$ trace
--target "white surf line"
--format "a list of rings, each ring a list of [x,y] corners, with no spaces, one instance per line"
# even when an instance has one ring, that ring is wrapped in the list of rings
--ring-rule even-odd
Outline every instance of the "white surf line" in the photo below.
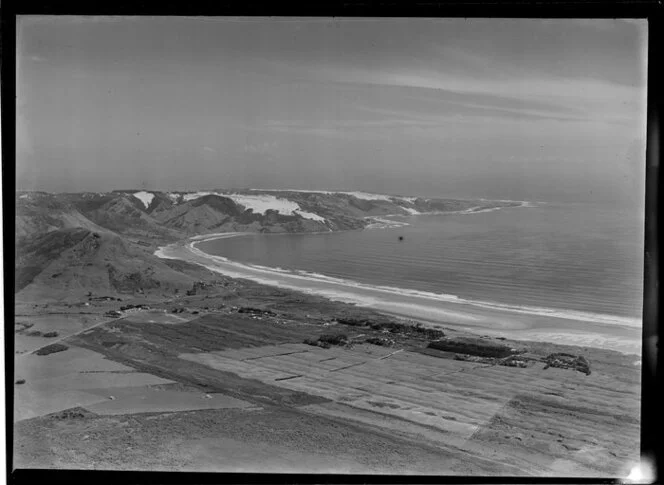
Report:
[[[358,295],[357,290],[376,295],[414,299],[436,304],[454,304],[473,307],[486,310],[539,317],[555,318],[611,325],[619,325],[635,327],[641,324],[639,319],[578,311],[569,311],[540,307],[526,307],[493,302],[460,298],[456,295],[434,294],[417,290],[376,285],[370,285],[304,271],[280,271],[272,268],[254,266],[236,262],[222,256],[211,255],[200,250],[196,246],[201,240],[181,244],[177,244],[160,248],[154,253],[159,257],[171,258],[163,252],[171,248],[178,247],[191,253],[196,259],[200,258],[216,265],[212,266],[203,265],[214,271],[223,273],[231,277],[249,279],[259,283],[321,295],[330,298],[371,307],[380,302],[372,298],[367,299],[366,295]],[[477,321],[472,316],[447,309],[444,313],[451,317],[463,318],[467,321]],[[208,240],[220,238],[236,237],[253,233],[225,233],[220,237],[209,235]],[[399,307],[416,309],[421,305],[402,302]],[[305,282],[323,284],[328,288],[313,288],[309,285],[302,286]],[[383,304],[391,304],[392,299],[382,301]],[[175,255],[173,259],[182,259],[181,255]],[[442,308],[435,307],[439,312]],[[219,267],[219,265],[231,267]]]
[[[578,332],[563,332],[554,339],[544,337],[546,333],[541,334],[542,317],[547,320],[547,328],[555,324],[557,319],[608,325],[620,325],[635,328],[641,325],[640,319],[600,314],[535,307],[523,307],[492,302],[463,299],[454,295],[436,294],[400,288],[369,285],[309,272],[277,270],[267,267],[258,267],[232,261],[227,258],[206,253],[195,247],[201,240],[190,240],[159,248],[155,253],[158,257],[183,260],[195,263],[232,278],[246,279],[261,284],[323,297],[374,309],[381,312],[421,321],[432,322],[435,329],[444,326],[471,332],[505,336],[507,332],[512,340],[540,340],[559,344],[589,346],[578,342]],[[591,346],[630,354],[635,352],[615,345],[614,338],[604,333],[597,333],[598,342]],[[235,237],[252,233],[223,233],[220,238]],[[212,235],[205,235],[206,239],[217,239]]]

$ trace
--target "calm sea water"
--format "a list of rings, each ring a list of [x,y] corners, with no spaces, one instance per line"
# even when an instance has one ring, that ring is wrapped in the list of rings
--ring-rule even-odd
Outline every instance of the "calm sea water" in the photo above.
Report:
[[[425,215],[390,218],[396,221],[407,222],[408,226],[324,234],[288,235],[255,235],[206,241],[197,245],[202,251],[238,262],[288,270],[299,270],[362,283],[410,289],[502,304],[589,312],[636,318],[641,317],[643,278],[643,217],[637,213],[620,211],[600,205],[551,203],[528,207],[513,208],[470,214]]]

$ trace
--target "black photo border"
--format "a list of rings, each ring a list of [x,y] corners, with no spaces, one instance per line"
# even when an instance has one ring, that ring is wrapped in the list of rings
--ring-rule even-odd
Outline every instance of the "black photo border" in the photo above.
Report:
[[[226,483],[449,483],[472,484],[517,483],[623,483],[624,479],[504,477],[345,475],[321,475],[313,474],[281,475],[253,473],[191,473],[12,469],[13,435],[13,350],[15,217],[16,21],[20,15],[214,16],[371,17],[539,18],[639,18],[648,20],[647,139],[646,143],[645,248],[641,422],[641,454],[655,465],[657,483],[662,482],[662,449],[661,438],[664,404],[659,391],[664,390],[662,366],[656,341],[661,334],[659,303],[662,299],[660,280],[660,245],[662,235],[659,161],[661,157],[662,137],[660,127],[664,86],[661,65],[664,61],[664,6],[662,1],[480,1],[347,1],[311,0],[307,2],[211,1],[140,0],[136,1],[26,0],[6,0],[0,3],[2,43],[2,152],[4,279],[5,382],[6,450],[6,482],[15,484],[42,483],[93,484],[120,483],[135,484]]]

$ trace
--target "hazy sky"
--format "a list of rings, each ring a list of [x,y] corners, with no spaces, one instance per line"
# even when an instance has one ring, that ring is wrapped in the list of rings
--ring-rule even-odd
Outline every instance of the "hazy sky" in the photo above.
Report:
[[[374,19],[303,19],[22,17],[18,24],[17,93],[17,176],[19,189],[58,191],[103,191],[118,189],[184,190],[241,187],[268,188],[354,189],[408,195],[509,198],[534,200],[604,198],[641,200],[644,168],[647,23],[634,20]]]

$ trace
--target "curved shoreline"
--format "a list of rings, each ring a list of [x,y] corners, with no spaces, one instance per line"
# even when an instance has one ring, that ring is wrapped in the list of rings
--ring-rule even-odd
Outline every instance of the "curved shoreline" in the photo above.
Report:
[[[580,312],[563,312],[548,308],[511,306],[499,303],[466,300],[453,295],[440,295],[395,287],[375,286],[303,271],[289,271],[277,268],[239,263],[222,256],[208,254],[196,247],[199,242],[256,234],[243,232],[233,232],[202,235],[193,237],[186,241],[161,247],[154,253],[157,257],[168,259],[179,259],[201,265],[212,271],[234,278],[250,280],[257,283],[320,296],[426,322],[433,326],[455,327],[467,331],[522,340],[535,340],[572,345],[605,348],[629,354],[640,354],[641,338],[641,325],[638,319]]]

